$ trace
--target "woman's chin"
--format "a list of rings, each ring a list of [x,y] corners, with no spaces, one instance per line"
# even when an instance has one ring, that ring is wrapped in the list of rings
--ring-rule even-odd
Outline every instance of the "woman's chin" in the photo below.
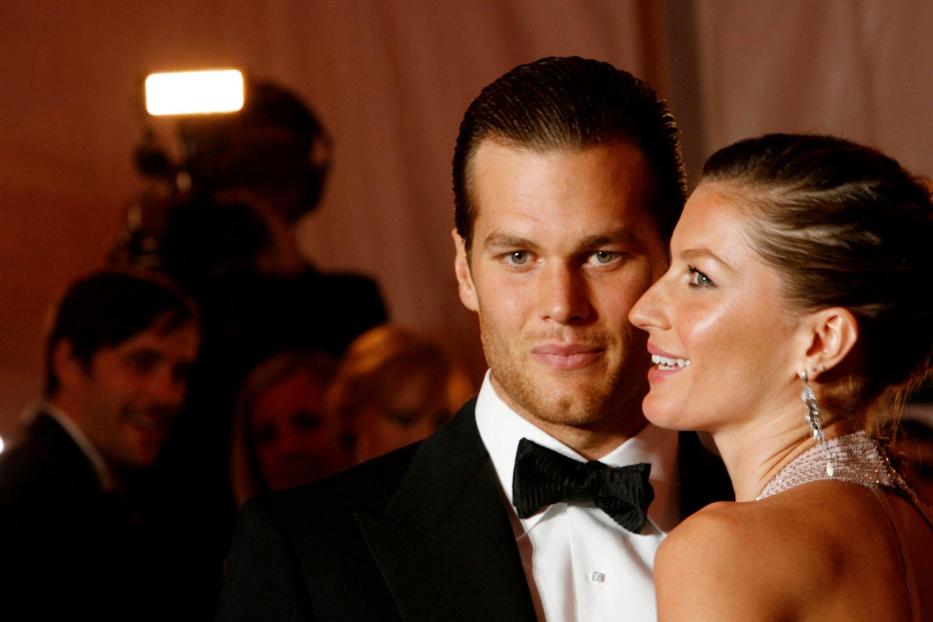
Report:
[[[652,424],[661,428],[681,431],[692,429],[688,426],[684,416],[684,409],[661,398],[650,393],[644,399],[642,405],[645,418]]]

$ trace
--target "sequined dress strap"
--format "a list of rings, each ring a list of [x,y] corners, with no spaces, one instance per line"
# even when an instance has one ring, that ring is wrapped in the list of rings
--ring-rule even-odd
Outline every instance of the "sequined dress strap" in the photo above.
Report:
[[[833,438],[804,452],[787,465],[765,486],[758,499],[762,499],[810,482],[825,480],[845,481],[872,488],[880,486],[897,490],[915,502],[920,503],[915,494],[892,466],[878,444],[863,431]]]

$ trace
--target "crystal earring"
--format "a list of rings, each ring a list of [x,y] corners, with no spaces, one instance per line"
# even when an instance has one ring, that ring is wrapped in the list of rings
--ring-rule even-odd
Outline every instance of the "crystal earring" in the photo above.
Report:
[[[816,401],[815,396],[809,384],[807,374],[805,371],[798,374],[804,384],[804,390],[801,396],[801,400],[805,403],[807,410],[805,418],[810,428],[813,437],[824,450],[826,454],[827,461],[826,466],[826,474],[831,478],[834,474],[834,467],[832,459],[832,454],[827,446],[824,432],[822,426],[822,419],[821,412]]]

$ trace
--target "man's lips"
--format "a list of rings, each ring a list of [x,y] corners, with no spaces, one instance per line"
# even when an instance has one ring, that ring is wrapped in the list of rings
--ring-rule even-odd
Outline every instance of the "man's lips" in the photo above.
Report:
[[[173,414],[161,411],[131,410],[124,413],[124,419],[136,428],[144,430],[151,433],[157,433],[162,434],[166,433],[174,418]]]
[[[601,345],[573,343],[569,344],[546,344],[532,348],[531,354],[534,359],[548,366],[562,370],[571,370],[586,367],[603,356],[606,348]]]

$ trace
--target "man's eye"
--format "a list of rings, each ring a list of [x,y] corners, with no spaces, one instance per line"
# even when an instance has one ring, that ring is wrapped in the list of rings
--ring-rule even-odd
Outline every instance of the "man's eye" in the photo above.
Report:
[[[528,251],[513,251],[507,254],[507,258],[508,262],[513,265],[523,265],[527,264],[530,260],[531,256]]]
[[[702,272],[692,266],[688,266],[689,275],[688,280],[688,285],[692,287],[712,287],[715,285],[709,277]]]
[[[130,368],[141,373],[148,373],[154,370],[160,361],[161,357],[157,353],[146,351],[131,354],[126,360]]]
[[[599,265],[604,265],[609,264],[619,258],[620,253],[611,251],[600,250],[592,253],[591,258],[592,263]]]

